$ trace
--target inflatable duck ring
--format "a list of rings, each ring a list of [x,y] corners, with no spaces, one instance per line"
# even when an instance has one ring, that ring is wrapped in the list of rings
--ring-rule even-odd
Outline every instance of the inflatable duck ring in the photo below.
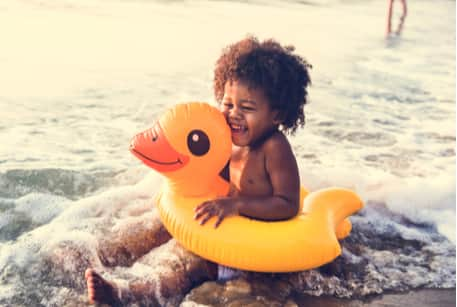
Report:
[[[135,136],[130,145],[130,151],[145,164],[164,175],[165,182],[157,198],[157,207],[163,223],[172,236],[187,249],[204,258],[223,265],[244,270],[263,272],[288,272],[299,271],[317,267],[334,260],[342,252],[338,240],[348,235],[351,229],[348,217],[363,207],[362,201],[355,193],[347,189],[335,188],[324,189],[307,194],[302,188],[302,209],[297,216],[286,221],[261,221],[239,216],[227,217],[218,228],[213,229],[214,219],[202,226],[194,218],[194,208],[206,200],[227,195],[229,184],[218,175],[228,161],[231,151],[231,143],[230,130],[222,114],[215,108],[205,103],[189,103],[178,105],[164,113],[153,127]]]

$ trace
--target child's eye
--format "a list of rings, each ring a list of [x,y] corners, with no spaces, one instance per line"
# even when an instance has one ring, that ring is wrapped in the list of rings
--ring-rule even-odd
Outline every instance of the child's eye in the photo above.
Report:
[[[242,109],[249,111],[254,111],[255,109],[255,108],[247,106],[243,106]]]
[[[233,106],[232,103],[224,102],[223,105],[225,108],[231,108]]]

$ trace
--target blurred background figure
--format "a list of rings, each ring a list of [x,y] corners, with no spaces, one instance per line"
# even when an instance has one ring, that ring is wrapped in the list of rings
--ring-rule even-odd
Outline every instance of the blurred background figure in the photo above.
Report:
[[[404,22],[407,14],[407,7],[406,0],[400,0],[402,5],[402,13],[397,29],[395,33],[396,35],[400,35],[401,31],[402,31]],[[394,0],[389,0],[389,5],[387,21],[387,29],[386,36],[390,35],[392,32],[392,22],[393,4]]]

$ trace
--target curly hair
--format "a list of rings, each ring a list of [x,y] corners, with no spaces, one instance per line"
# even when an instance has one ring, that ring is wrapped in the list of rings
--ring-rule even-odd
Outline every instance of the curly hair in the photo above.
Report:
[[[261,42],[253,35],[248,37],[225,48],[216,63],[213,86],[216,99],[219,103],[223,100],[225,82],[239,81],[247,84],[249,88],[261,89],[266,96],[272,109],[279,111],[281,122],[280,128],[283,132],[293,134],[299,126],[305,126],[305,117],[303,108],[307,101],[307,88],[311,83],[308,68],[313,68],[302,57],[292,53],[296,49],[292,46],[281,46],[277,41],[270,39]]]

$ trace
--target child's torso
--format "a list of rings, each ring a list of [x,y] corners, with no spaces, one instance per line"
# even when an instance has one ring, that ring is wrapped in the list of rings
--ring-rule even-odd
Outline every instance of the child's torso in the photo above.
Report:
[[[271,184],[266,168],[265,161],[265,155],[261,147],[256,150],[237,147],[232,148],[232,154],[230,164],[230,180],[232,187],[231,192],[231,196],[269,196],[273,194],[273,190]]]

